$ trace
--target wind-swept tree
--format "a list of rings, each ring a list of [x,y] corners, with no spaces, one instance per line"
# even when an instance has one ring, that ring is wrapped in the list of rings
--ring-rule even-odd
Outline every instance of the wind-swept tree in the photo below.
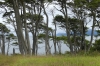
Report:
[[[15,42],[16,40],[16,36],[14,34],[10,33],[9,32],[6,36],[6,41],[8,44],[7,51],[7,55],[9,55],[9,51],[11,44]]]
[[[41,32],[39,36],[41,38],[42,37],[45,41],[44,40],[45,44],[45,51],[47,56],[50,51],[50,55],[51,53],[51,47],[49,46],[48,48],[47,43],[47,39],[46,41],[47,37],[46,39],[46,34],[45,34],[47,30],[47,27],[45,23],[43,24],[41,24],[40,29],[42,31],[42,35]],[[53,32],[52,28],[48,27],[48,44],[50,40],[50,38],[52,38],[52,30]]]
[[[88,49],[89,52],[92,45],[93,38],[95,25],[98,24],[99,26],[97,19],[96,20],[97,16],[98,10],[100,6],[99,3],[100,5],[100,0],[90,0],[92,1],[88,1],[87,5],[87,9],[90,11],[90,15],[91,15],[93,21],[91,22],[93,23],[92,27],[91,36],[90,43]]]
[[[6,38],[5,40],[6,34],[10,32],[6,26],[4,24],[0,23],[0,39],[1,51],[2,54],[5,55],[5,42]]]
[[[83,34],[81,33],[80,29],[81,25],[80,22],[81,20],[74,18],[68,18],[70,31],[70,36],[73,37],[74,37],[74,43],[72,43],[73,48],[75,45],[76,45],[75,41],[76,43],[76,37],[81,37],[79,36]],[[62,15],[58,15],[56,16],[55,17],[55,21],[57,25],[63,29],[66,29],[65,20],[65,19]],[[80,46],[81,48],[81,44],[80,42]],[[68,42],[67,43],[70,45]],[[85,30],[85,32],[86,32],[86,31]],[[68,34],[67,33],[67,35],[68,35]],[[74,50],[75,49],[73,49],[73,50]]]
[[[61,54],[61,48],[62,44],[66,42],[67,39],[66,36],[60,36],[56,37],[56,38],[58,49],[59,54]]]
[[[70,37],[71,39],[70,32],[69,24],[68,17],[68,4],[66,4],[70,1],[64,0],[58,0],[57,2],[59,3],[57,3],[60,7],[60,9],[56,8],[56,9],[62,13],[65,19],[65,27],[68,40],[67,40],[70,45],[70,49],[71,53],[73,53],[73,49],[71,41]]]

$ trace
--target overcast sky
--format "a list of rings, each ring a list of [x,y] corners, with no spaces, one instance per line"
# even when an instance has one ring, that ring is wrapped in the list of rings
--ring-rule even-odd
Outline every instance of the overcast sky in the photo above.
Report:
[[[53,24],[52,23],[53,18],[50,12],[51,10],[54,10],[54,14],[56,16],[56,15],[64,15],[61,12],[58,11],[54,8],[55,5],[54,4],[52,4],[48,6],[47,11],[49,15],[49,27],[51,27],[54,28]],[[89,18],[86,21],[89,22],[87,25],[88,28],[91,29],[91,26],[92,26],[92,22],[91,22],[92,21],[91,18]],[[68,16],[72,17],[73,16],[73,13],[70,10],[68,10]],[[63,30],[62,29],[59,29],[57,30],[57,33],[63,33],[63,32],[66,32]],[[60,7],[56,5],[56,8],[61,8]],[[45,19],[45,16],[44,16],[44,19]],[[90,22],[89,21],[90,21]]]
[[[53,17],[51,13],[51,10],[53,10],[54,11],[54,16],[56,16],[56,15],[62,15],[62,13],[58,11],[54,7],[55,6],[54,4],[51,4],[46,9],[49,16],[49,27],[52,27],[54,29],[54,27],[52,23],[53,21],[52,20],[53,20]],[[58,28],[57,33],[65,33],[65,31],[61,29]],[[73,13],[70,10],[68,10],[68,16],[73,16]],[[3,22],[6,19],[2,18],[2,14],[0,14],[0,22]],[[87,25],[91,29],[91,25],[93,24],[91,22]],[[45,15],[43,15],[44,16],[44,21],[46,21],[46,18]],[[8,28],[12,28],[10,25],[7,25],[8,26]],[[60,7],[56,5],[56,8],[61,8]],[[0,13],[2,12],[0,11]],[[89,20],[86,20],[89,21]],[[1,1],[1,0],[0,0]],[[1,10],[1,9],[0,9]]]

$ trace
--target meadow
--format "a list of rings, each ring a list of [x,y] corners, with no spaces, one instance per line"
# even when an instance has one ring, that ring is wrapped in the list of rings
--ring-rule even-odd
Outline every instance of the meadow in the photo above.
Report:
[[[100,66],[100,56],[4,56],[0,55],[0,66]]]

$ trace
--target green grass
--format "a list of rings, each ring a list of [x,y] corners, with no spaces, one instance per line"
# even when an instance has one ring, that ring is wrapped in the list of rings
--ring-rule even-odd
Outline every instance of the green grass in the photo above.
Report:
[[[25,56],[0,56],[0,66],[100,66],[100,56],[31,56],[33,57]]]

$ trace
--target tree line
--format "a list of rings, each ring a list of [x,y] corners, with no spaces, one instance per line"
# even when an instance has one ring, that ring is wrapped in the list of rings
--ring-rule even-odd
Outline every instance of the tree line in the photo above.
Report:
[[[59,53],[60,55],[61,53],[61,43],[63,40],[63,43],[67,44],[70,50],[71,55],[72,54],[75,54],[80,51],[84,51],[84,53],[90,51],[93,46],[97,47],[97,42],[94,44],[92,43],[94,34],[95,27],[97,30],[99,36],[100,30],[99,32],[100,24],[100,0],[3,0],[1,1],[0,2],[0,6],[3,18],[4,19],[6,20],[5,23],[8,24],[12,25],[14,28],[16,35],[17,39],[12,33],[11,35],[10,29],[7,28],[5,24],[0,23],[0,33],[1,31],[0,40],[0,48],[2,52],[0,53],[5,54],[5,43],[7,42],[8,44],[8,48],[9,50],[9,45],[12,39],[15,40],[15,39],[18,41],[13,44],[17,44],[19,47],[20,53],[23,55],[37,55],[38,48],[38,44],[42,42],[45,42],[45,51],[46,55],[50,55],[51,53],[50,39],[51,41],[52,39],[53,43],[55,52],[53,53],[57,54],[57,47],[58,45]],[[59,15],[55,15],[54,11],[52,8],[50,11],[51,14],[53,19],[51,20],[53,21],[52,24],[54,25],[54,29],[48,26],[50,21],[49,18],[49,14],[47,9],[49,5],[52,5],[52,3],[54,8],[61,13],[62,13],[62,15],[58,14]],[[86,33],[88,29],[88,26],[87,26],[91,21],[92,25],[91,28],[92,28],[90,41],[87,41],[85,37],[86,37]],[[66,36],[57,36],[56,33],[58,28],[59,30],[59,26],[62,29],[64,29],[66,33]],[[33,43],[31,48],[29,33],[33,34],[32,35],[32,39]],[[71,16],[67,15],[69,14],[68,12],[69,10],[74,14]],[[45,23],[44,20],[44,15],[45,17]],[[2,11],[3,9],[3,13]],[[7,39],[8,41],[6,41]],[[98,41],[97,39],[96,41]],[[8,55],[8,52],[7,53]]]

